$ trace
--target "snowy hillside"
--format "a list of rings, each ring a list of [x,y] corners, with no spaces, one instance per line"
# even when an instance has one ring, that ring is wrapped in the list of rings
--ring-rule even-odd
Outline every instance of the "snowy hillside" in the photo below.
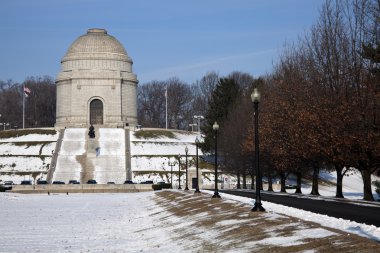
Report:
[[[52,129],[27,129],[29,130],[6,131],[1,132],[0,137],[0,166],[1,180],[5,181],[8,180],[12,180],[16,183],[18,183],[22,180],[27,179],[33,180],[41,177],[45,178],[49,168],[58,137],[58,132]]]
[[[171,167],[169,166],[169,162],[175,164],[173,167],[173,181],[177,185],[178,177],[178,156],[181,155],[181,180],[182,186],[185,182],[185,177],[183,176],[185,169],[185,149],[188,148],[189,183],[191,177],[195,177],[195,159],[196,151],[195,140],[198,135],[194,132],[179,131],[160,129],[145,129],[143,130],[135,131],[130,133],[131,147],[131,166],[134,176],[134,181],[138,182],[142,181],[151,180],[155,182],[164,181],[169,182]],[[198,149],[199,155],[203,155],[200,149]]]

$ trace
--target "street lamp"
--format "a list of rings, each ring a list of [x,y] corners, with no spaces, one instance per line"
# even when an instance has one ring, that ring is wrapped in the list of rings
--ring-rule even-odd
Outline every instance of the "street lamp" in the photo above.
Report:
[[[218,123],[215,120],[215,123],[213,125],[213,129],[215,132],[215,176],[215,183],[214,196],[213,194],[212,198],[220,198],[220,196],[218,192],[218,178],[217,171],[218,167],[217,156],[217,134],[219,127]]]
[[[198,154],[198,150],[199,140],[197,136],[195,140],[196,146],[196,188],[195,193],[200,193],[199,186],[199,171]]]
[[[188,185],[188,158],[187,160],[188,152],[188,148],[186,145],[185,149],[186,165],[186,183],[185,190],[189,190]]]
[[[200,115],[196,115],[192,117],[195,119],[198,119],[198,132],[200,135],[200,120],[205,118],[203,117],[205,116]]]
[[[11,124],[7,123],[3,122],[5,123],[0,123],[0,125],[3,125],[3,130],[5,131],[6,130],[6,126],[9,126]]]
[[[181,163],[180,161],[181,157],[179,153],[178,158],[178,178],[179,176],[178,181],[178,186],[179,184],[178,189],[182,189],[181,187],[181,183],[180,178],[181,180],[181,173],[180,175],[181,171],[180,172]]]
[[[194,132],[194,128],[193,130],[194,126],[198,126],[196,125],[198,124],[192,123],[188,125],[190,126],[192,130],[190,131]]]
[[[175,164],[176,163],[172,162],[169,160],[168,164],[171,168],[171,180],[170,178],[171,190],[173,187],[172,181],[173,175],[173,167]]]
[[[254,206],[251,211],[264,211],[266,210],[262,207],[260,191],[261,181],[261,177],[259,165],[259,141],[258,120],[258,107],[260,100],[260,94],[257,88],[256,87],[251,95],[251,97],[254,107],[254,133],[255,137],[254,139],[255,153],[255,157],[256,179],[256,198]]]

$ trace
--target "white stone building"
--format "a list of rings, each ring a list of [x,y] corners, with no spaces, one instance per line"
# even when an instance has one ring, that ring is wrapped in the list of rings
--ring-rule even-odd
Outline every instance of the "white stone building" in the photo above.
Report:
[[[132,71],[132,60],[128,55],[124,47],[117,39],[110,35],[103,29],[89,29],[86,34],[81,36],[74,41],[61,61],[61,70],[56,79],[57,91],[56,127],[60,128],[69,127],[87,127],[91,124],[100,127],[114,127],[135,126],[137,122],[137,77]]]

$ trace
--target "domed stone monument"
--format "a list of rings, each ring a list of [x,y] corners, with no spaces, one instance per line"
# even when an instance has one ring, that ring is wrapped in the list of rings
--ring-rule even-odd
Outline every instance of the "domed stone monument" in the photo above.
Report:
[[[91,125],[102,127],[116,127],[135,126],[137,122],[137,77],[132,71],[132,60],[128,55],[122,44],[115,38],[107,33],[106,29],[88,29],[87,34],[81,36],[74,41],[61,61],[61,70],[56,79],[57,93],[56,127],[87,127]]]

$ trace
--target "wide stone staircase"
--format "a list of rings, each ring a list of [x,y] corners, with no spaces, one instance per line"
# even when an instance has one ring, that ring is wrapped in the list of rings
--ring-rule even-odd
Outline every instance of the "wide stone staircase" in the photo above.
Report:
[[[126,131],[124,129],[112,128],[95,128],[95,138],[91,139],[88,136],[88,129],[84,128],[69,128],[65,130],[58,156],[56,167],[51,181],[63,181],[67,184],[69,180],[77,180],[84,184],[90,179],[94,179],[101,184],[105,184],[108,182],[123,183],[127,178],[127,173],[126,164],[130,161],[129,150],[128,152],[129,145],[126,145]]]

